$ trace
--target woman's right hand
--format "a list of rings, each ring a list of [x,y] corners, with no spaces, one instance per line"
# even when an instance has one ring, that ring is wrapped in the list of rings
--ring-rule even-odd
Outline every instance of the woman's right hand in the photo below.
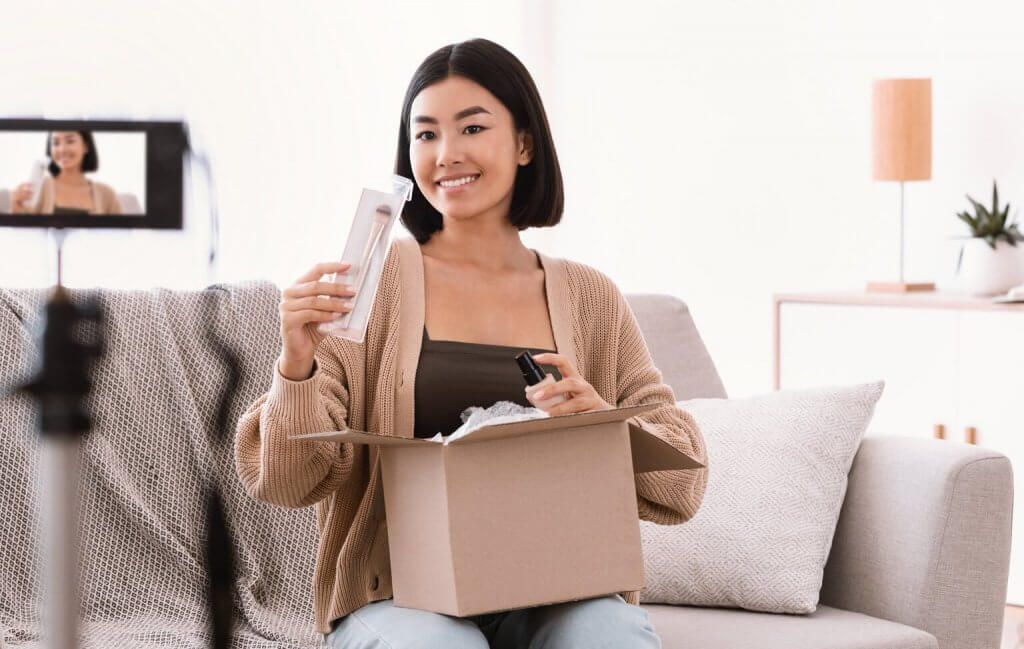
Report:
[[[312,370],[315,350],[325,336],[316,330],[320,323],[334,320],[352,310],[350,298],[356,294],[348,285],[319,280],[326,274],[345,272],[352,264],[339,262],[324,262],[316,265],[297,279],[295,283],[283,291],[279,309],[281,322],[282,352],[279,361],[279,370],[287,378],[298,381],[307,379]]]
[[[22,213],[28,211],[28,206],[24,204],[31,198],[33,191],[33,187],[32,183],[23,183],[14,188],[11,194],[11,204],[13,213]]]

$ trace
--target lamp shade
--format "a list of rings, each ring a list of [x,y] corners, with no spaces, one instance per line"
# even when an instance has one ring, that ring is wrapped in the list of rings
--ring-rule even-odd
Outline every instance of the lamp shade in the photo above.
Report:
[[[878,180],[927,180],[931,178],[932,143],[931,79],[882,79],[873,81],[873,179]]]

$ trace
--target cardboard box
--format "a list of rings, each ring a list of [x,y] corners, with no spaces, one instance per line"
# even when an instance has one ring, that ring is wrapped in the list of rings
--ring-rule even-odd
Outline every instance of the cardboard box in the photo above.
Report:
[[[294,437],[380,445],[383,486],[395,605],[462,617],[643,589],[643,561],[634,474],[654,470],[699,468],[704,465],[626,420],[658,406],[652,404],[484,426],[448,444],[422,439],[386,436],[351,430],[298,435]]]

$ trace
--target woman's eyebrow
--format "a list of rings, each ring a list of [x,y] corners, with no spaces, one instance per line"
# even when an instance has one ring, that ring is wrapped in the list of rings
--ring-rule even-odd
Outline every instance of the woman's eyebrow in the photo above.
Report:
[[[473,106],[457,112],[454,116],[454,120],[457,121],[476,114],[482,113],[491,114],[491,112],[480,106]],[[433,117],[422,115],[414,116],[413,123],[426,123],[437,124],[438,120]]]

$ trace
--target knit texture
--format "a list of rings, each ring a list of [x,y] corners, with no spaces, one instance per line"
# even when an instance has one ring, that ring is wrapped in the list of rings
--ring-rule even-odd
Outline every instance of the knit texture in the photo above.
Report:
[[[686,526],[669,528],[642,523],[645,566],[643,602],[740,608],[774,613],[807,614],[816,611],[826,565],[847,487],[848,474],[885,383],[879,382],[780,391],[741,399],[693,399],[678,403],[694,416],[717,463],[709,478],[710,489],[698,516]]]
[[[316,366],[311,379],[290,381],[275,368],[270,389],[250,406],[238,421],[235,451],[236,470],[248,494],[257,499],[288,508],[315,506],[320,537],[313,582],[315,626],[322,634],[330,631],[330,622],[368,603],[392,596],[377,447],[344,443],[288,439],[294,434],[350,428],[385,435],[413,437],[405,405],[413,388],[418,347],[408,346],[420,338],[423,322],[422,259],[415,239],[398,239],[390,245],[363,344],[328,336],[315,352]],[[541,255],[545,269],[550,313],[559,353],[564,353],[604,400],[621,407],[647,404],[662,405],[631,421],[708,466],[704,442],[693,417],[676,405],[675,395],[654,364],[634,315],[619,289],[605,274],[584,264]],[[707,468],[697,470],[652,472],[635,476],[640,519],[663,525],[682,524],[695,514],[706,490]],[[639,591],[621,593],[629,603],[639,604]]]
[[[318,534],[313,510],[285,509],[252,499],[239,481],[233,460],[235,422],[272,383],[270,371],[281,344],[277,311],[281,290],[268,281],[213,286],[201,291],[156,288],[149,290],[69,289],[76,305],[89,296],[99,299],[106,315],[106,351],[93,368],[93,391],[87,403],[94,422],[81,447],[79,558],[81,577],[79,646],[85,649],[212,647],[204,552],[207,533],[201,487],[212,479],[221,492],[235,557],[233,649],[302,649],[326,646],[310,622],[313,599],[310,589]],[[0,289],[0,432],[0,519],[4,520],[0,557],[0,647],[43,647],[47,602],[43,588],[46,563],[42,517],[51,487],[45,479],[36,400],[7,390],[31,380],[39,369],[38,338],[50,289]],[[208,325],[239,355],[241,375],[231,386],[232,403],[227,427],[213,434],[217,399],[229,374],[203,338]],[[203,305],[212,299],[216,315],[211,318]]]

